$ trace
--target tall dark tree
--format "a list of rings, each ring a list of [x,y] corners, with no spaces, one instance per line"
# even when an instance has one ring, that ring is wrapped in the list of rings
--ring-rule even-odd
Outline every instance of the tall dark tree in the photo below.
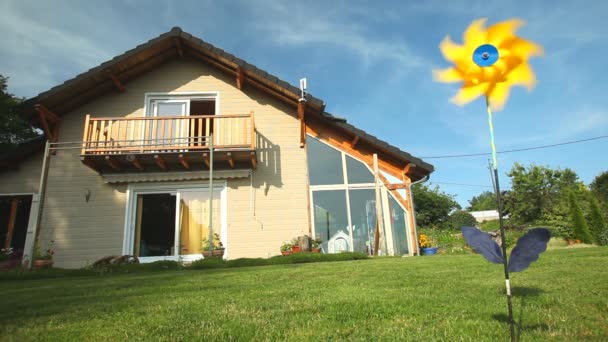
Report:
[[[574,192],[570,192],[568,196],[569,201],[570,209],[571,222],[573,230],[573,237],[580,240],[585,243],[593,243],[594,241],[582,211],[576,198]]]
[[[600,200],[605,207],[608,206],[608,171],[603,171],[600,175],[596,176],[590,185],[590,189],[593,194]]]
[[[439,226],[448,219],[451,212],[456,209],[460,209],[460,205],[455,200],[453,195],[446,194],[440,190],[438,186],[432,188],[424,184],[418,184],[413,187],[413,192],[415,207],[417,225],[424,227],[435,226]]]
[[[494,192],[489,191],[485,191],[477,196],[474,196],[469,202],[469,206],[466,210],[473,211],[497,210],[496,196]]]
[[[590,211],[588,215],[588,220],[590,231],[596,243],[600,245],[604,245],[608,244],[608,227],[604,216],[601,211],[599,203],[596,197],[591,195],[589,197],[590,207]]]
[[[0,74],[0,153],[5,152],[15,147],[21,141],[37,136],[36,131],[25,121],[17,115],[17,111],[18,105],[24,100],[8,92],[8,88],[7,84],[8,78]]]

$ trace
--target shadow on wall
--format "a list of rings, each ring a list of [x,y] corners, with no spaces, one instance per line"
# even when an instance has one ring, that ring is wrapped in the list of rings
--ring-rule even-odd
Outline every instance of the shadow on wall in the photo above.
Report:
[[[256,141],[258,161],[258,165],[253,177],[253,188],[263,188],[265,197],[267,195],[271,186],[278,188],[283,186],[282,178],[281,157],[281,149],[279,145],[274,144],[264,135],[256,131]]]

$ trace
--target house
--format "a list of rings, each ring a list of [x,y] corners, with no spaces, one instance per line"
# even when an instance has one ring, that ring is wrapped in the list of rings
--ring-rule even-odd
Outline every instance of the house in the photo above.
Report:
[[[486,210],[484,211],[470,211],[469,213],[475,218],[478,223],[481,223],[485,221],[498,220],[499,218],[499,214],[497,210]]]
[[[0,182],[1,224],[5,245],[28,251],[38,236],[40,249],[53,246],[55,266],[71,268],[80,267],[108,255],[137,255],[142,262],[164,259],[189,260],[200,258],[202,245],[209,232],[210,217],[212,232],[217,233],[225,247],[224,258],[267,257],[278,254],[280,245],[296,236],[309,235],[320,239],[325,252],[343,250],[371,253],[376,247],[384,255],[415,255],[417,250],[410,184],[427,179],[434,167],[324,111],[324,102],[262,70],[177,28],[165,33],[25,102],[22,115],[46,133],[50,149],[46,154],[44,141],[27,142],[18,152],[0,157]],[[49,175],[40,177],[45,159]],[[376,197],[375,181],[378,177],[380,185]],[[378,172],[374,172],[374,155],[377,159]]]

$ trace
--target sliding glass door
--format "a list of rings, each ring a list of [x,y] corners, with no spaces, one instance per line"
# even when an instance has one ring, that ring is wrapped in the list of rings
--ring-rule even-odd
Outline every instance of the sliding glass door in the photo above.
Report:
[[[203,243],[209,238],[209,210],[210,192],[207,188],[193,187],[182,189],[133,189],[129,201],[128,215],[131,219],[132,228],[128,238],[126,253],[135,255],[143,262],[147,262],[159,260],[194,260],[202,258]],[[212,221],[211,232],[219,236],[223,245],[227,246],[225,219],[225,187],[214,187],[212,205]]]

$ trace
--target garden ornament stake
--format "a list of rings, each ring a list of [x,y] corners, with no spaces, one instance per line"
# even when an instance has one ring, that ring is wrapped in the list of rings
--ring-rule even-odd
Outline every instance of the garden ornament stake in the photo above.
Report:
[[[472,22],[463,35],[463,45],[456,44],[448,36],[440,44],[440,49],[445,59],[454,64],[448,69],[434,71],[434,76],[437,81],[449,83],[462,82],[462,86],[458,94],[452,98],[453,102],[462,106],[481,96],[485,96],[485,103],[487,111],[492,152],[494,188],[496,195],[502,244],[502,250],[488,234],[472,227],[462,227],[463,235],[469,245],[492,263],[503,263],[504,271],[511,339],[515,341],[515,333],[512,308],[509,272],[524,271],[545,249],[551,233],[545,228],[533,229],[519,239],[508,261],[507,256],[498,171],[492,112],[502,110],[509,95],[510,87],[515,85],[524,86],[531,90],[536,82],[534,74],[528,63],[530,57],[542,55],[543,51],[539,45],[516,36],[515,32],[524,22],[517,19],[504,21],[485,28],[486,19],[479,19]]]

